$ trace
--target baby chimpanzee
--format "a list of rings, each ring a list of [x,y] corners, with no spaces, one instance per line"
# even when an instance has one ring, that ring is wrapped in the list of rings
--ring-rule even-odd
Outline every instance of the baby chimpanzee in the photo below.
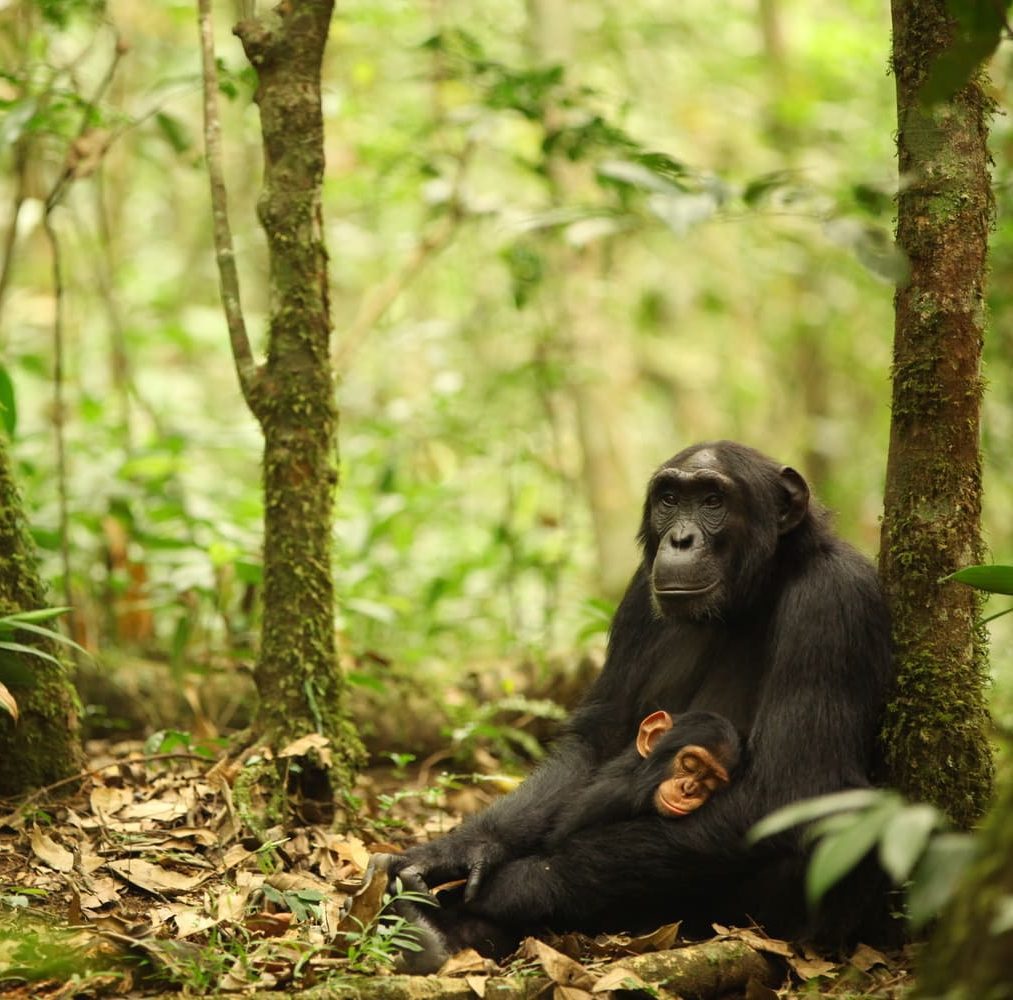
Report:
[[[562,809],[548,840],[548,847],[557,846],[578,830],[656,812],[665,817],[682,817],[698,809],[717,791],[728,784],[741,759],[741,739],[734,727],[721,715],[705,711],[686,712],[674,717],[665,711],[656,711],[641,721],[634,745],[599,768],[588,785],[577,793]]]

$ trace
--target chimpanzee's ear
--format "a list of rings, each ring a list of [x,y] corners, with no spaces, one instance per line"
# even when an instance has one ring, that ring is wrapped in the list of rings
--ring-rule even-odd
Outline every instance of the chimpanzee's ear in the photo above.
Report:
[[[656,711],[641,721],[636,740],[637,749],[640,755],[645,758],[650,754],[659,738],[673,727],[673,719],[667,711]]]
[[[810,494],[809,488],[803,477],[793,468],[786,466],[781,469],[780,476],[782,489],[781,504],[778,513],[778,528],[779,534],[786,534],[799,525],[808,511]]]

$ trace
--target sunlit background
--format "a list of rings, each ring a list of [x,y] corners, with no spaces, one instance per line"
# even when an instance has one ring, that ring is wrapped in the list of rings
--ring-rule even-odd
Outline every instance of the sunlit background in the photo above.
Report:
[[[324,80],[328,167],[324,211],[330,253],[342,464],[334,554],[343,660],[357,687],[382,696],[396,678],[452,687],[479,673],[497,678],[483,696],[509,698],[521,682],[505,664],[548,676],[601,648],[609,613],[633,564],[642,487],[653,467],[694,440],[728,437],[745,441],[800,469],[835,515],[840,532],[871,558],[877,554],[888,436],[893,286],[905,267],[892,248],[895,117],[886,1],[529,0],[342,1],[332,24]],[[42,21],[36,4],[0,0],[0,148],[0,234],[8,241],[0,293],[0,359],[14,389],[16,465],[55,599],[64,600],[55,430],[52,254],[41,211],[118,41],[126,50],[93,116],[107,149],[53,213],[66,289],[63,358],[70,585],[80,631],[106,672],[168,668],[181,691],[248,664],[259,618],[260,435],[238,392],[218,297],[203,149],[196,16],[191,2],[110,2],[103,21],[85,0],[64,26]],[[1013,563],[1012,485],[1013,227],[1008,217],[1011,135],[1008,116],[993,120],[997,218],[991,264],[984,428],[985,534],[990,560]],[[261,343],[266,309],[266,249],[255,215],[262,167],[254,81],[223,9],[218,34],[227,176],[247,322]],[[1013,629],[995,623],[992,658],[1003,688],[1013,683]],[[1009,62],[1002,54],[991,68],[997,100],[1006,106]]]

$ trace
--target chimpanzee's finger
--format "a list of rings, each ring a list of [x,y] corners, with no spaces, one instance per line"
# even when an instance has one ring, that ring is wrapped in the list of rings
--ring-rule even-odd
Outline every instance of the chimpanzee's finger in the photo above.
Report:
[[[467,880],[464,892],[464,901],[466,904],[472,902],[476,896],[480,888],[481,883],[484,878],[489,866],[488,862],[483,859],[479,859],[469,866]]]

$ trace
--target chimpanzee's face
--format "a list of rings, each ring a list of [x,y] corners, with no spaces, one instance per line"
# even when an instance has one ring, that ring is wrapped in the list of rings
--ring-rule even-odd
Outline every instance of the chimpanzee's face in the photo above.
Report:
[[[697,621],[746,610],[762,592],[771,571],[781,537],[794,530],[808,514],[809,488],[796,471],[757,457],[722,452],[722,443],[681,453],[657,471],[649,484],[641,533],[654,607],[663,617]]]
[[[719,613],[724,604],[732,568],[730,561],[734,553],[729,543],[739,523],[735,482],[718,468],[717,456],[707,448],[693,454],[679,466],[660,468],[650,483],[645,511],[650,538],[656,545],[651,566],[651,584],[655,605],[664,616],[698,619]]]

